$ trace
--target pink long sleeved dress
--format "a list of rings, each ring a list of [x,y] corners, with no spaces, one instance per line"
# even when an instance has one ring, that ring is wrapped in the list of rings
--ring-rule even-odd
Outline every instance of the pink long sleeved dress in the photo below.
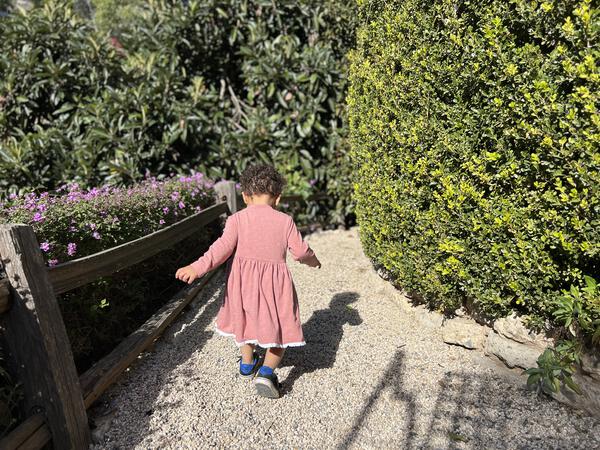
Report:
[[[291,217],[267,205],[248,205],[248,207],[228,217],[221,237],[213,243],[206,253],[191,265],[199,276],[217,267],[234,254],[230,265],[224,299],[216,319],[216,329],[220,334],[233,337],[239,346],[248,343],[256,344],[264,348],[298,346],[305,345],[299,314],[299,305],[292,278],[286,263],[286,255],[288,248],[295,260],[302,262],[313,259],[314,253],[303,239]]]

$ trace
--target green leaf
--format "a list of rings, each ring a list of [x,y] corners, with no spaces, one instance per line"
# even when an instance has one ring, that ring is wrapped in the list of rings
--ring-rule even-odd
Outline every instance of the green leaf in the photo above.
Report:
[[[468,438],[465,437],[459,434],[452,432],[448,432],[448,435],[451,440],[457,442],[468,442]]]
[[[527,385],[530,386],[536,384],[541,380],[542,376],[542,374],[540,373],[534,373],[530,375],[527,380]]]
[[[582,392],[578,384],[577,384],[572,380],[571,376],[565,376],[563,381],[571,390],[575,392],[579,395],[582,395]]]

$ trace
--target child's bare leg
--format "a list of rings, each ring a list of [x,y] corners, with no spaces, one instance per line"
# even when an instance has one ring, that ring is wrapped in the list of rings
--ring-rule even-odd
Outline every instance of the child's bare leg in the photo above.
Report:
[[[263,365],[271,368],[272,369],[276,369],[280,363],[285,352],[285,348],[279,348],[273,347],[267,349],[266,352],[264,363]]]
[[[252,364],[253,362],[253,356],[255,348],[255,344],[245,344],[240,347],[240,348],[242,359],[242,363],[247,364]]]

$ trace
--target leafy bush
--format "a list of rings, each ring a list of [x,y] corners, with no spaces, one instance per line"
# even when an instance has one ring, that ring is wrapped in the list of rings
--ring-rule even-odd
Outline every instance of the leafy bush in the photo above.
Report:
[[[188,177],[176,177],[160,181],[150,179],[129,188],[106,188],[83,190],[76,185],[64,186],[58,196],[49,194],[14,196],[0,208],[0,223],[27,223],[33,227],[47,262],[52,265],[88,255],[140,237],[170,225],[214,203],[211,182],[199,173]],[[98,281],[59,296],[59,302],[78,368],[82,371],[113,348],[116,344],[136,328],[172,296],[182,285],[174,279],[174,268],[197,258],[219,233],[219,224],[216,222],[191,238],[143,262]]]
[[[177,72],[151,57],[142,68],[130,67],[122,53],[103,38],[94,34],[93,29],[65,6],[51,3],[27,13],[21,12],[4,19],[0,35],[0,169],[8,175],[0,180],[0,189],[25,192],[34,189],[54,189],[61,184],[75,181],[85,186],[98,186],[104,182],[119,183],[142,179],[147,171],[164,174],[175,161],[170,155],[172,144],[179,138],[182,118],[192,114],[209,100],[200,95],[203,85],[184,86]]]
[[[259,160],[275,164],[288,177],[290,189],[300,193],[327,189],[334,195],[332,219],[340,222],[349,211],[349,188],[344,125],[346,76],[345,53],[352,41],[354,17],[349,2],[340,0],[324,3],[311,0],[274,2],[263,0],[203,0],[188,3],[156,1],[123,4],[136,10],[128,24],[109,31],[116,33],[110,40],[62,4],[48,3],[42,8],[4,18],[0,34],[0,170],[9,175],[0,180],[0,190],[14,192],[35,189],[53,189],[67,181],[77,181],[83,186],[127,183],[141,179],[147,171],[156,174],[197,169],[214,178],[236,178],[249,163]]]
[[[553,318],[554,302],[565,288],[579,284],[585,275],[597,277],[600,259],[600,132],[600,87],[598,31],[600,23],[598,6],[588,0],[531,2],[526,0],[463,2],[407,0],[399,1],[363,0],[357,48],[351,55],[349,99],[352,157],[356,172],[354,189],[362,240],[367,254],[390,271],[395,280],[406,289],[419,292],[435,308],[453,310],[465,301],[490,317],[499,317],[515,309],[540,325]]]

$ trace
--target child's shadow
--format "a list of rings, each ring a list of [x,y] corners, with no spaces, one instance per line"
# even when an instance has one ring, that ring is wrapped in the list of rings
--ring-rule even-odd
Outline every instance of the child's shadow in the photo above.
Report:
[[[357,310],[350,305],[360,297],[356,292],[342,292],[334,295],[327,309],[315,311],[309,320],[303,325],[303,329],[306,346],[288,349],[283,362],[285,366],[294,366],[282,384],[282,395],[291,392],[294,383],[302,374],[309,373],[320,369],[331,368],[336,360],[336,356],[343,334],[343,325],[347,323],[353,326],[361,325],[362,320]]]

